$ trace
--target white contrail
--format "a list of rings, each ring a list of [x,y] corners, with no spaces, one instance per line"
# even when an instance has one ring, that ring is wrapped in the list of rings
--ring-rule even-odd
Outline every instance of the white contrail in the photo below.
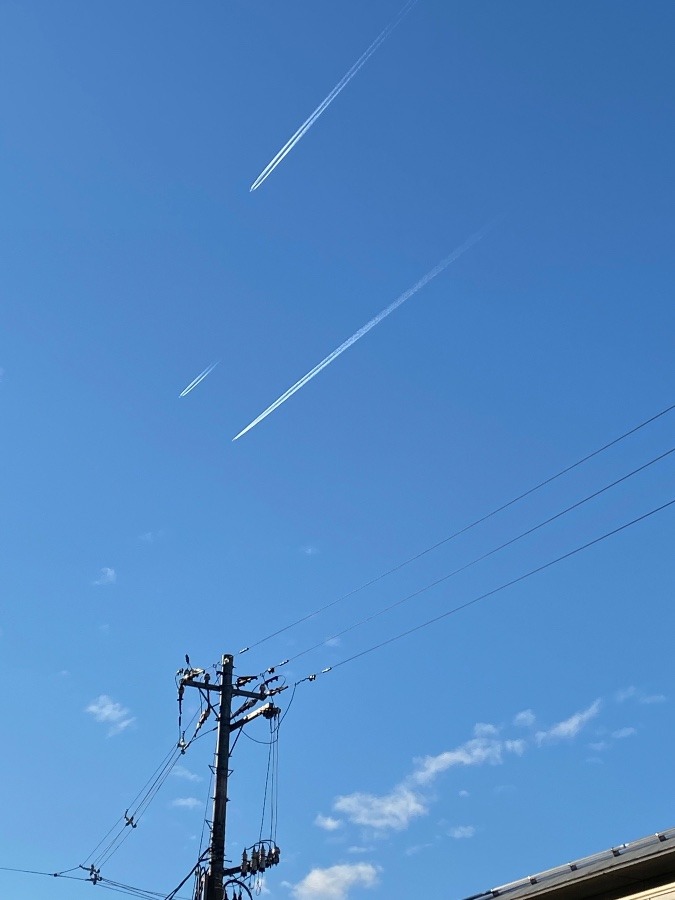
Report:
[[[218,361],[209,366],[202,372],[179,394],[179,399],[185,396],[189,393],[214,370],[218,363]]]
[[[346,74],[278,152],[263,170],[250,187],[251,192],[257,189],[268,177],[348,84],[415,5],[419,0],[409,0],[393,21],[387,25],[384,29]]]
[[[435,267],[382,311],[357,331],[287,390],[265,410],[231,440],[236,441],[254,427],[275,410],[314,377],[383,320],[420,290],[481,239],[496,224],[492,222],[471,236]]]

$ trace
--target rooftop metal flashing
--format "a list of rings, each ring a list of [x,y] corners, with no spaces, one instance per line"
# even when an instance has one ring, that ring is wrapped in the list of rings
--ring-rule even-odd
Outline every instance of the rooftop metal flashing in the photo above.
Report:
[[[622,897],[639,890],[655,887],[675,880],[675,827],[631,842],[618,845],[606,850],[560,866],[537,873],[472,896],[465,900],[485,900],[504,897],[508,900],[531,899],[547,895],[558,900],[582,900],[593,897],[601,897],[605,900]]]

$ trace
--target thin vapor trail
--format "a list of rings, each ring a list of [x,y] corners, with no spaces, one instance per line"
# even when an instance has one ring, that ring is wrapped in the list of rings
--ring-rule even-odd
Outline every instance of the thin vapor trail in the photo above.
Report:
[[[239,433],[233,438],[234,442],[258,424],[275,410],[337,358],[421,289],[485,236],[488,231],[493,227],[494,221],[472,235],[434,268],[420,279],[415,285],[402,294],[388,306],[363,326],[287,390],[265,410]]]
[[[209,366],[202,372],[179,394],[179,398],[186,396],[212,372],[218,364],[218,361]]]
[[[353,78],[417,3],[419,0],[408,0],[393,21],[388,24],[380,34],[345,75],[267,165],[251,185],[250,192],[254,191],[261,185],[318,119],[322,114]]]

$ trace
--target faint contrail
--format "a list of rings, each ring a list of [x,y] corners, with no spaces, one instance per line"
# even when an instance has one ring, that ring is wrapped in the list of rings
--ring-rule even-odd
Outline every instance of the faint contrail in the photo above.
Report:
[[[209,366],[201,373],[179,394],[179,398],[186,396],[190,392],[213,371],[218,364],[218,361]]]
[[[386,308],[373,318],[350,337],[287,390],[264,411],[231,440],[236,441],[269,415],[333,361],[399,307],[409,299],[456,260],[471,247],[483,238],[495,223],[492,222],[471,236],[413,286],[402,294]]]
[[[273,171],[348,84],[415,5],[419,0],[408,0],[393,21],[387,25],[384,29],[346,74],[298,129],[288,141],[266,166],[250,187],[251,192],[257,189]]]

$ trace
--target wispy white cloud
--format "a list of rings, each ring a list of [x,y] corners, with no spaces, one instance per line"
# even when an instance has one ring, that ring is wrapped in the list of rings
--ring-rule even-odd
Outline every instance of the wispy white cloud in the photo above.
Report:
[[[637,733],[637,729],[633,727],[624,727],[619,729],[612,732],[612,738],[616,740],[620,740],[634,735]]]
[[[108,695],[103,694],[93,701],[86,707],[85,711],[94,717],[97,722],[108,724],[110,727],[108,732],[108,736],[112,736],[121,732],[127,728],[135,721],[135,717],[129,715],[129,710],[117,702],[112,700]]]
[[[474,737],[483,737],[496,736],[499,730],[494,724],[478,722],[474,726]]]
[[[527,709],[520,712],[514,717],[513,722],[514,725],[522,727],[530,727],[534,725],[536,718],[534,713],[531,709]]]
[[[172,801],[170,805],[175,808],[194,809],[202,807],[202,802],[196,798],[192,797],[186,797],[182,798],[177,798]]]
[[[496,765],[502,763],[504,746],[503,741],[492,738],[475,738],[454,749],[446,751],[434,756],[427,756],[417,760],[416,770],[413,772],[412,779],[416,784],[425,785],[431,782],[441,773],[454,766],[473,766],[487,764]]]
[[[352,887],[374,888],[378,881],[378,870],[374,865],[367,863],[355,863],[338,865],[326,868],[315,868],[301,881],[292,886],[292,892],[296,900],[346,900]]]
[[[594,742],[589,744],[590,749],[596,752],[602,752],[608,749],[610,745],[607,741],[600,741]]]
[[[401,784],[396,787],[388,794],[377,796],[372,794],[358,792],[348,795],[338,797],[334,804],[334,809],[343,814],[354,824],[372,827],[377,830],[404,830],[413,818],[427,814],[428,809],[427,804],[421,794]]]
[[[615,695],[615,699],[618,703],[622,703],[629,699],[637,697],[638,692],[636,686],[630,686],[623,689],[618,690]]]
[[[516,787],[512,784],[500,784],[494,787],[494,793],[497,795],[511,795],[516,793]]]
[[[615,697],[616,702],[623,703],[629,700],[633,700],[641,704],[646,705],[656,704],[665,702],[668,698],[664,695],[659,693],[655,694],[647,694],[634,686],[630,686],[616,692]]]
[[[97,586],[110,585],[116,583],[117,577],[115,569],[110,567],[103,567],[100,571],[100,577],[92,583]]]
[[[559,740],[574,738],[586,724],[598,715],[601,707],[601,700],[597,699],[586,709],[576,713],[547,730],[538,731],[535,736],[535,740],[539,746],[545,743],[555,742]]]
[[[475,826],[468,826],[457,826],[448,830],[448,836],[454,839],[465,839],[472,838],[476,832]]]
[[[480,721],[473,727],[473,736],[462,744],[437,754],[414,759],[413,770],[389,791],[379,795],[367,792],[358,792],[338,796],[332,805],[333,812],[340,815],[345,823],[374,829],[374,837],[379,838],[392,831],[404,831],[416,818],[426,815],[435,799],[430,788],[442,774],[453,768],[462,767],[499,766],[510,758],[523,756],[528,748],[544,746],[573,739],[601,712],[602,700],[597,699],[587,707],[556,723],[547,729],[540,729],[530,737],[511,738],[501,734],[500,727]],[[620,729],[589,747],[597,753],[605,749],[608,741],[620,739],[635,732],[632,728]],[[514,726],[531,728],[536,722],[533,711],[528,709],[518,713],[512,720]],[[495,794],[513,793],[517,789],[509,783],[493,786]],[[318,816],[316,822],[320,827],[332,828],[333,817]],[[462,789],[456,793],[462,798],[469,797],[469,791]],[[459,828],[469,828],[474,826],[455,826]]]
[[[171,770],[172,776],[192,782],[198,782],[202,780],[200,776],[192,772],[184,766],[178,765]]]
[[[318,813],[313,823],[318,827],[327,831],[334,831],[339,829],[342,825],[341,820],[328,816],[324,816]]]
[[[413,856],[418,854],[426,850],[434,848],[437,844],[433,842],[428,842],[421,844],[413,845],[406,848],[404,852],[406,856]]]
[[[351,854],[362,854],[369,853],[373,852],[374,847],[355,845],[353,845],[347,848],[347,852]]]
[[[307,545],[302,548],[302,553],[307,556],[311,556],[318,555],[320,551],[318,548],[312,545]]]

